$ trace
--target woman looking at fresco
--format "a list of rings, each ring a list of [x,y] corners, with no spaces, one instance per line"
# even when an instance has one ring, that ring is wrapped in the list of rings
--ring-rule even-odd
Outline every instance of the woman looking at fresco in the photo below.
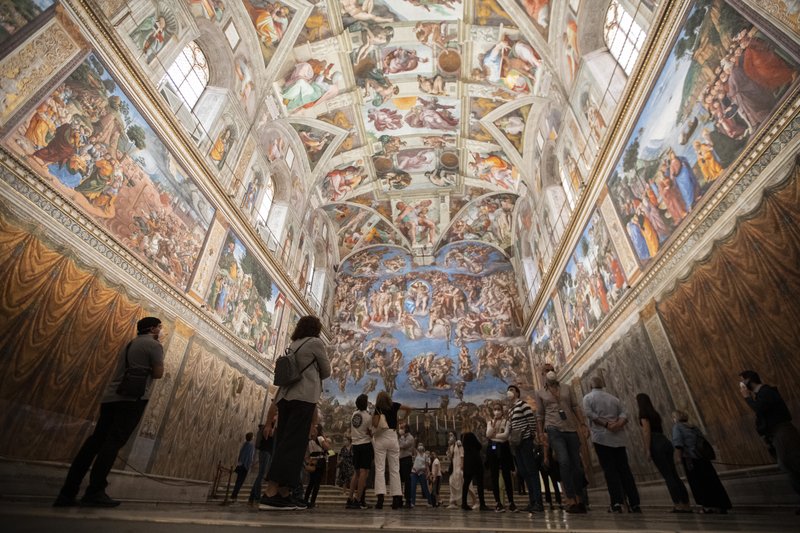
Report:
[[[499,477],[502,472],[507,497],[509,504],[507,509],[511,512],[518,512],[513,497],[513,486],[511,474],[513,463],[510,446],[508,441],[510,426],[508,419],[504,414],[502,406],[498,403],[493,406],[493,416],[487,423],[486,436],[489,440],[486,458],[491,472],[492,490],[496,505],[495,512],[502,512],[506,510],[501,502],[499,482]]]
[[[299,477],[303,464],[312,423],[322,391],[322,381],[331,375],[331,367],[323,341],[319,337],[322,327],[320,320],[314,316],[304,316],[298,320],[296,327],[291,337],[290,351],[294,352],[299,369],[306,368],[301,374],[300,380],[293,384],[279,389],[267,415],[267,420],[271,420],[277,409],[278,420],[275,435],[275,448],[270,468],[266,477],[267,484],[259,506],[260,510],[304,510],[308,507],[304,502],[294,499],[290,492],[301,483]]]
[[[688,414],[682,411],[673,411],[672,416],[674,424],[672,432],[672,440],[675,450],[675,458],[683,464],[692,493],[697,504],[701,506],[700,513],[725,514],[732,506],[729,497],[717,474],[711,461],[700,457],[697,448],[697,429],[689,424]]]
[[[673,459],[674,453],[672,443],[664,434],[661,417],[647,394],[641,393],[636,396],[638,411],[639,423],[642,429],[642,434],[647,458],[653,461],[665,481],[674,506],[672,510],[673,513],[692,513],[687,490],[679,476]]]
[[[373,428],[373,443],[375,463],[375,474],[374,489],[376,496],[376,509],[382,509],[386,492],[385,474],[387,461],[389,466],[390,489],[392,497],[392,509],[399,509],[402,505],[402,493],[399,468],[399,447],[397,431],[398,425],[398,419],[405,419],[412,408],[392,401],[390,395],[385,391],[381,391],[377,396],[375,403],[375,409],[372,422]]]

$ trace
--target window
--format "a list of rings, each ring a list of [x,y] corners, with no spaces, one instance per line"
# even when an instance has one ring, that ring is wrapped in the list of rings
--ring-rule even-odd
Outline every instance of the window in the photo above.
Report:
[[[265,222],[269,220],[269,214],[272,206],[274,194],[274,184],[272,179],[269,175],[267,178],[264,193],[258,211],[258,219]]]
[[[626,8],[622,6],[619,0],[612,0],[607,13],[604,34],[606,44],[610,52],[628,76],[630,75],[640,52],[646,36],[645,32],[630,14]]]
[[[209,71],[206,57],[198,45],[194,42],[190,42],[177,57],[162,80],[162,84],[169,84],[175,93],[177,93],[190,109],[193,109],[208,83],[209,79]]]

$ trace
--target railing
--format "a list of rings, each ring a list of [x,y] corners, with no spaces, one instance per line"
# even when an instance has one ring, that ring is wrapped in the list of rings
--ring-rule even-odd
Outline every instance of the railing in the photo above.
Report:
[[[209,499],[217,499],[220,482],[227,473],[227,479],[224,497],[222,505],[226,505],[230,503],[229,495],[230,493],[232,476],[234,472],[234,466],[226,467],[222,465],[221,460],[217,465],[216,473],[210,490]]]

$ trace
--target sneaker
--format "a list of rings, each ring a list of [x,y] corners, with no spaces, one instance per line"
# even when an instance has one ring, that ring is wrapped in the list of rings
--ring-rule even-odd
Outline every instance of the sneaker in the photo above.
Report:
[[[614,504],[609,507],[607,512],[610,513],[621,513],[623,512],[621,504]]]
[[[479,508],[480,511],[491,511],[491,510],[488,506],[484,505],[481,505]]]
[[[642,512],[641,507],[637,505],[631,507],[629,512],[632,513],[637,514],[641,514]]]
[[[111,508],[119,506],[121,502],[112,499],[103,491],[89,495],[84,495],[79,504],[84,507],[96,507]]]
[[[371,509],[372,507],[372,505],[368,504],[365,502],[357,502],[357,506],[356,508],[363,510]]]
[[[272,511],[284,511],[295,510],[296,508],[295,504],[291,498],[282,496],[275,494],[277,495],[271,497],[265,496],[262,497],[258,507],[259,510]]]
[[[497,513],[501,513],[505,512],[505,509],[503,505],[499,503],[495,505],[495,512]]]
[[[360,509],[360,506],[358,502],[354,500],[350,499],[348,499],[345,508],[348,509]]]
[[[519,511],[515,504],[513,503],[511,503],[508,507],[508,511],[512,513],[516,513],[519,512]]]
[[[290,495],[290,501],[294,506],[294,510],[305,510],[309,508],[313,507],[313,505],[310,505],[306,502],[305,501],[293,498]]]
[[[473,510],[470,506],[466,505],[462,505],[460,506],[463,511],[471,511]]]
[[[51,506],[56,507],[74,507],[79,505],[79,503],[75,497],[70,497],[59,494]]]
[[[566,512],[572,514],[586,514],[587,510],[585,506],[581,503],[577,503],[575,504],[571,504],[566,506]]]

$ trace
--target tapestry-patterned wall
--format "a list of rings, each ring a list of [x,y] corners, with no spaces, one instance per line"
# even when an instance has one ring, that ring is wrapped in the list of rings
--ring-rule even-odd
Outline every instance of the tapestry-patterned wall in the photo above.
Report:
[[[267,382],[232,366],[219,348],[212,347],[183,325],[181,335],[159,310],[138,303],[85,266],[84,262],[43,242],[37,234],[20,227],[10,217],[0,216],[0,376],[0,422],[4,430],[0,436],[0,455],[13,458],[69,462],[93,428],[101,396],[116,367],[120,350],[135,334],[136,321],[146,315],[160,316],[165,322],[166,379],[156,381],[153,398],[140,428],[140,437],[156,440],[149,472],[195,479],[212,479],[218,460],[226,464],[234,460],[244,433],[255,430],[261,418],[266,396]],[[183,357],[187,337],[192,340],[187,355]],[[131,449],[126,447],[122,454],[124,460]],[[199,433],[196,428],[210,429]]]
[[[754,430],[754,415],[741,398],[738,388],[738,372],[745,369],[756,370],[765,383],[777,385],[792,412],[800,414],[800,359],[797,352],[800,340],[800,184],[797,168],[787,182],[777,188],[767,190],[760,206],[753,214],[740,220],[734,233],[716,245],[709,257],[698,264],[689,277],[680,283],[657,307],[677,358],[712,442],[723,460],[735,464],[771,463],[764,444]]]
[[[266,385],[258,383],[218,354],[216,350],[202,342],[195,340],[189,348],[184,365],[176,385],[172,403],[165,416],[167,423],[163,425],[150,471],[155,474],[185,478],[212,480],[219,460],[226,466],[235,464],[237,453],[246,432],[254,431],[261,419],[266,397]]]
[[[648,394],[661,415],[666,435],[671,437],[671,426],[670,414],[674,408],[673,400],[662,373],[652,345],[642,322],[638,320],[621,338],[614,342],[601,358],[582,370],[580,377],[581,389],[577,394],[579,399],[591,390],[589,380],[596,375],[600,375],[606,383],[605,391],[619,398],[628,416],[628,423],[624,430],[627,452],[631,467],[637,479],[660,479],[656,469],[652,462],[647,459],[642,438],[642,432],[638,422],[638,410],[635,398],[638,393]],[[593,451],[591,456],[596,475],[595,480],[602,480],[602,472],[596,459],[596,455]]]
[[[69,461],[90,432],[100,398],[117,362],[116,355],[135,332],[135,322],[146,314],[142,307],[102,281],[97,274],[78,265],[74,259],[49,247],[33,234],[15,225],[5,217],[0,217],[0,329],[0,417],[3,429],[0,436],[0,455],[24,459]]]

